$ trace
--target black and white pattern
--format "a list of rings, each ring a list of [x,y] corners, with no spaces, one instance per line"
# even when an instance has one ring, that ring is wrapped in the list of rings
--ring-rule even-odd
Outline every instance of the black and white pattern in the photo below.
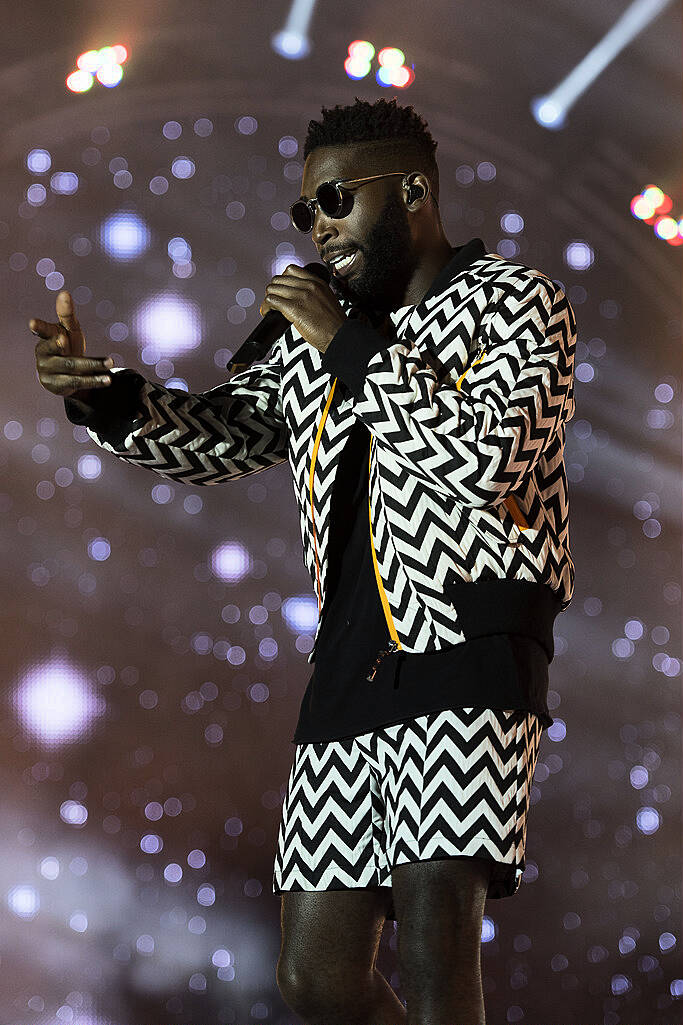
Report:
[[[273,893],[391,887],[391,868],[402,864],[454,856],[478,856],[494,861],[487,898],[509,897],[517,893],[525,866],[526,827],[531,785],[537,759],[542,727],[533,712],[465,708],[435,712],[345,740],[297,745],[284,801],[273,874]],[[396,918],[393,905],[387,918]]]
[[[89,429],[93,440],[125,461],[151,470],[172,481],[205,486],[236,479],[289,459],[300,517],[303,554],[321,610],[325,599],[332,491],[339,459],[355,420],[360,418],[372,434],[369,480],[371,523],[378,568],[400,644],[406,652],[438,651],[465,642],[457,612],[443,584],[453,573],[466,582],[495,577],[546,583],[561,600],[561,612],[571,603],[575,569],[569,550],[569,503],[564,461],[565,423],[574,416],[573,369],[576,338],[573,311],[561,287],[540,272],[488,253],[455,274],[440,293],[392,316],[397,337],[369,359],[362,396],[354,396],[322,367],[320,354],[290,325],[265,363],[252,365],[229,381],[203,393],[188,393],[145,380],[140,393],[141,414],[121,439],[111,444]]]

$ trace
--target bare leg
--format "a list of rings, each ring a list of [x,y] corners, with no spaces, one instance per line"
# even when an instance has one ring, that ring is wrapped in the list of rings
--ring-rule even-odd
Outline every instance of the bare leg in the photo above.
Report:
[[[386,914],[391,902],[391,889],[381,888],[315,892],[287,892],[282,894],[282,944],[276,975],[279,989],[287,1005],[305,1020],[308,1025],[405,1025],[406,1010],[384,977],[375,966]]]
[[[398,944],[401,981],[407,1000],[407,1025],[453,1025],[486,1025],[481,973],[481,930],[491,862],[484,858],[470,857],[438,860],[398,866],[393,869],[392,878],[395,905],[398,917]]]
[[[347,993],[343,1006],[336,1008],[330,1003],[322,1013],[305,1019],[307,1025],[406,1025],[407,1019],[406,1010],[383,975],[375,968],[369,983],[362,993]]]

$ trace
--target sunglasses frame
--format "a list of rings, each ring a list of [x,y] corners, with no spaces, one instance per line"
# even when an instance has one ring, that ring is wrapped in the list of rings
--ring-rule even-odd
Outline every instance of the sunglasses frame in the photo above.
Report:
[[[344,193],[349,190],[340,188],[340,186],[352,186],[389,176],[398,175],[404,175],[403,187],[408,187],[408,177],[411,172],[390,172],[382,174],[356,179],[334,179],[320,184],[316,190],[316,198],[306,201],[300,198],[290,208],[290,217],[292,224],[297,231],[306,234],[311,233],[315,222],[316,211],[314,207],[319,206],[318,193],[324,186],[332,186],[336,189],[339,199],[337,211],[325,215],[337,218],[346,216],[349,211],[343,215],[342,211],[344,207]],[[309,209],[311,217],[311,226],[307,229],[298,228],[292,215],[292,211],[297,204],[303,204]]]

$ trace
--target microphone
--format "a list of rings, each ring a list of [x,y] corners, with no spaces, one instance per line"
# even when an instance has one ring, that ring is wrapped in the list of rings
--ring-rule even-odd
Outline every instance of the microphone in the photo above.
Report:
[[[270,309],[265,315],[226,365],[229,372],[238,372],[245,369],[255,362],[263,359],[276,341],[290,325],[290,321],[278,310]],[[304,269],[316,275],[323,280],[326,284],[330,284],[331,272],[329,268],[322,263],[310,262]],[[336,289],[331,289],[337,294]]]

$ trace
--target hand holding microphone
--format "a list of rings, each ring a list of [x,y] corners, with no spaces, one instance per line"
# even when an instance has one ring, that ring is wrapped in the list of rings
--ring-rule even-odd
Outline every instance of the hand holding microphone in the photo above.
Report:
[[[266,287],[265,296],[260,308],[263,319],[251,333],[228,364],[229,370],[238,370],[263,357],[291,323],[306,341],[323,353],[346,317],[329,283],[331,275],[329,269],[321,263],[313,262],[302,268],[294,264],[288,265],[282,274],[275,275]]]

